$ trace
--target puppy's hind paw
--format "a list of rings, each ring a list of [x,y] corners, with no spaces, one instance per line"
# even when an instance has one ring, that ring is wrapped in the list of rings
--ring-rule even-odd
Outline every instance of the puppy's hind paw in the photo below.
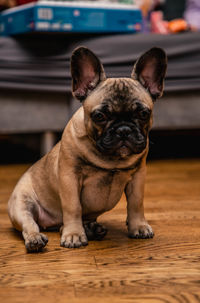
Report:
[[[26,235],[25,236],[25,244],[27,251],[27,252],[31,253],[38,252],[42,251],[42,250],[46,245],[48,242],[48,238],[42,233],[32,233],[34,234]]]
[[[104,238],[107,233],[107,229],[102,225],[101,225],[95,221],[93,222],[91,222],[84,224],[84,227],[88,240],[102,240]]]

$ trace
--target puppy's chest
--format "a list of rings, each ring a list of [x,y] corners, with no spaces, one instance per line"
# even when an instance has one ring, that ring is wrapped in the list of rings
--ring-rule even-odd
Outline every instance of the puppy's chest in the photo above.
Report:
[[[83,209],[83,213],[86,214],[94,212],[102,212],[107,211],[113,208],[117,203],[120,199],[126,185],[131,178],[131,171],[116,171],[98,170],[94,168],[85,167],[82,172],[81,202]]]

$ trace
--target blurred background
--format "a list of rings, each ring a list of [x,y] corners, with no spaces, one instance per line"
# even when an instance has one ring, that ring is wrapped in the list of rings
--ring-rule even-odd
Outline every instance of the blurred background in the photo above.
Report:
[[[200,0],[145,0],[103,1],[58,1],[0,0],[0,149],[1,153],[0,164],[23,163],[29,163],[34,162],[51,149],[54,144],[58,141],[67,122],[75,111],[80,105],[71,95],[70,56],[74,48],[80,45],[88,46],[99,56],[109,77],[129,77],[134,63],[141,54],[150,48],[156,46],[164,48],[168,56],[169,64],[166,78],[165,91],[163,98],[155,103],[154,125],[150,135],[150,146],[149,159],[172,158],[188,158],[200,156],[200,36]]]

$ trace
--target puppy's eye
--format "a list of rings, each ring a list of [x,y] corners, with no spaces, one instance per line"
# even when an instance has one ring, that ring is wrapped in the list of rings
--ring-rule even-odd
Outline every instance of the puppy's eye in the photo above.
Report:
[[[99,112],[96,112],[92,114],[92,118],[94,122],[100,122],[98,123],[103,122],[107,119],[106,118],[105,115],[103,113]]]
[[[139,111],[139,115],[140,119],[144,120],[148,120],[150,116],[150,110],[148,109],[144,109]]]

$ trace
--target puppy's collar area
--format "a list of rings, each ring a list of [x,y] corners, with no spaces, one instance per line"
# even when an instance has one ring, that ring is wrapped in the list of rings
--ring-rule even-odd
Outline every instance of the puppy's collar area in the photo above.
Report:
[[[140,158],[132,165],[127,167],[119,168],[113,168],[111,169],[100,166],[98,166],[91,162],[85,159],[81,158],[79,159],[82,163],[83,165],[87,165],[93,167],[95,169],[105,171],[105,172],[116,173],[134,170],[138,168],[140,165],[143,157],[143,153]]]

